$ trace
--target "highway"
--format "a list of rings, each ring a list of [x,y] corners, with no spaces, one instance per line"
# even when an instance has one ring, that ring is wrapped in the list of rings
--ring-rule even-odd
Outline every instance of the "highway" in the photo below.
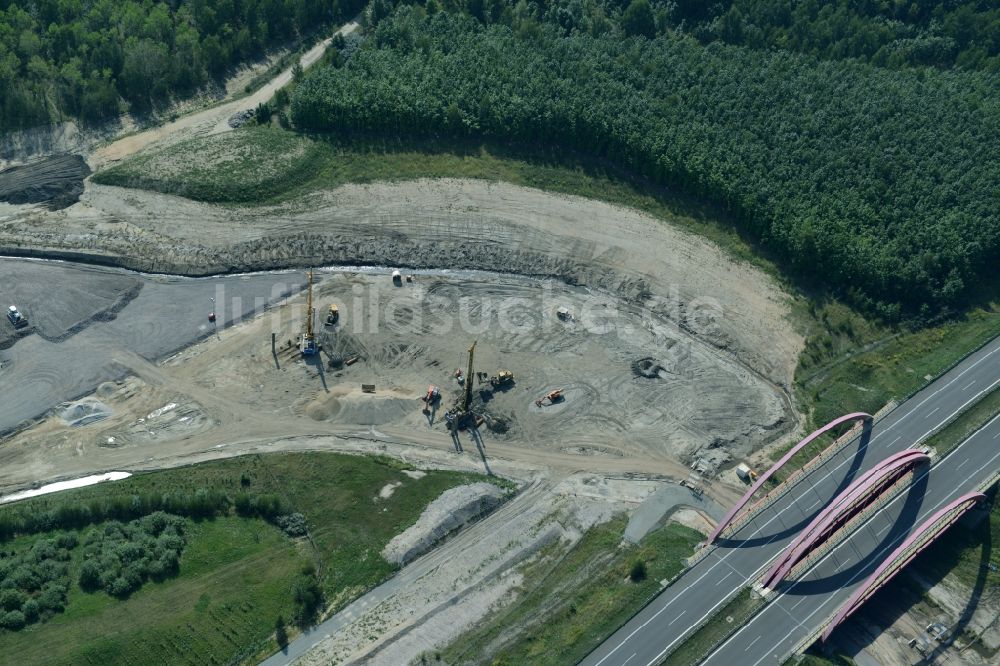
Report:
[[[1000,464],[1000,419],[1000,414],[985,427],[978,431],[938,464],[917,474],[911,486],[817,562],[806,574],[795,581],[779,585],[777,596],[757,615],[714,652],[703,663],[717,666],[777,664],[800,642],[822,625],[872,572],[911,532],[945,504],[972,490],[995,474]]]
[[[887,456],[922,441],[958,413],[1000,384],[1000,338],[996,338],[937,379],[881,419],[871,430],[847,445],[835,456],[797,481],[787,493],[734,533],[719,539],[717,546],[581,662],[581,666],[654,666],[672,649],[719,609],[739,590],[757,578],[764,568],[825,505],[862,473]],[[743,654],[735,663],[744,664]],[[761,639],[761,649],[769,644]]]

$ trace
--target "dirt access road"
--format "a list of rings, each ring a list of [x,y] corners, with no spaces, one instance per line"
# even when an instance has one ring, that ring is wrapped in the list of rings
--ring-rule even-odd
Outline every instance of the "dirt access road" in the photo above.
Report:
[[[184,116],[174,121],[118,139],[94,151],[88,158],[89,165],[95,170],[109,163],[122,159],[156,143],[168,143],[179,138],[187,138],[194,134],[216,134],[232,130],[227,120],[238,112],[253,108],[270,100],[276,91],[288,84],[292,79],[293,68],[290,67],[250,95]],[[342,26],[334,35],[319,42],[303,55],[299,62],[304,70],[321,58],[335,35],[348,35],[360,27],[355,19]]]

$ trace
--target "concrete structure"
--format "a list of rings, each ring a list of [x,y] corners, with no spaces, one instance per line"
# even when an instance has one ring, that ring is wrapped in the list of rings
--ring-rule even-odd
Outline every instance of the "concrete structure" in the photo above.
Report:
[[[919,554],[969,510],[986,497],[983,493],[973,491],[954,500],[941,509],[919,527],[891,554],[884,561],[855,592],[841,608],[822,634],[822,640],[827,641],[834,629],[839,625]]]

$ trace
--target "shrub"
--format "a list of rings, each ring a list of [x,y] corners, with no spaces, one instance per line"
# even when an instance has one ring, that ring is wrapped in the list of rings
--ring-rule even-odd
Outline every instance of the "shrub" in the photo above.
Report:
[[[647,570],[645,562],[640,559],[634,562],[630,571],[629,576],[632,581],[637,583],[646,579],[647,575]]]
[[[19,630],[25,626],[25,615],[19,610],[16,610],[5,613],[0,621],[0,625],[10,630]]]

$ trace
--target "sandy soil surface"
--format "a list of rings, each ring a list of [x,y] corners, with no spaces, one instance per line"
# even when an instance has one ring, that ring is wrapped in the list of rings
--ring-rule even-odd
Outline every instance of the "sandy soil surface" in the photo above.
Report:
[[[334,427],[356,430],[394,428],[472,453],[507,445],[576,460],[575,469],[592,469],[612,460],[660,460],[681,479],[688,475],[683,465],[698,456],[727,456],[760,444],[788,423],[782,391],[684,331],[643,318],[615,296],[605,295],[596,310],[616,313],[614,329],[556,320],[556,303],[566,303],[579,314],[594,294],[556,282],[513,277],[420,275],[398,287],[384,274],[321,272],[313,304],[321,313],[336,302],[343,313],[338,327],[317,326],[322,355],[303,363],[294,344],[305,320],[302,295],[275,303],[301,287],[305,276],[298,272],[198,279],[151,276],[51,262],[0,259],[0,271],[41,273],[31,283],[40,292],[22,297],[41,327],[63,306],[45,295],[56,285],[93,284],[93,296],[67,289],[77,314],[50,329],[55,334],[77,319],[90,323],[61,338],[30,335],[0,354],[0,382],[20,389],[0,406],[0,423],[6,430],[49,410],[55,410],[37,426],[0,445],[5,485],[45,480],[56,470],[79,471],[73,461],[84,450],[92,472],[143,459],[151,447],[160,458],[269,435],[322,434]],[[486,420],[480,434],[451,440],[442,413],[465,392],[452,375],[475,340],[478,371],[491,375],[504,368],[514,371],[515,384],[495,390],[479,376],[473,376],[473,406]],[[67,427],[58,405],[92,390],[115,415],[84,428]],[[271,304],[270,309],[156,365],[155,360],[215,331],[206,318],[213,306],[221,328]],[[431,384],[441,387],[442,401],[425,415],[420,398]],[[564,388],[564,401],[538,408],[533,401],[555,388]],[[637,372],[635,361],[653,358],[659,371],[651,377]],[[132,296],[124,306],[112,298],[118,289]],[[362,384],[375,384],[374,393],[362,392]],[[149,417],[170,403],[176,407]]]
[[[555,195],[509,184],[462,180],[438,180],[342,187],[282,206],[234,208],[202,204],[167,195],[89,184],[79,204],[59,213],[18,210],[6,216],[0,210],[0,253],[43,253],[102,260],[141,270],[191,274],[343,263],[490,270],[559,278],[572,284],[613,293],[688,330],[697,330],[698,337],[778,385],[790,387],[802,338],[788,321],[789,301],[774,281],[756,269],[734,261],[708,242],[637,212],[577,197]]]

